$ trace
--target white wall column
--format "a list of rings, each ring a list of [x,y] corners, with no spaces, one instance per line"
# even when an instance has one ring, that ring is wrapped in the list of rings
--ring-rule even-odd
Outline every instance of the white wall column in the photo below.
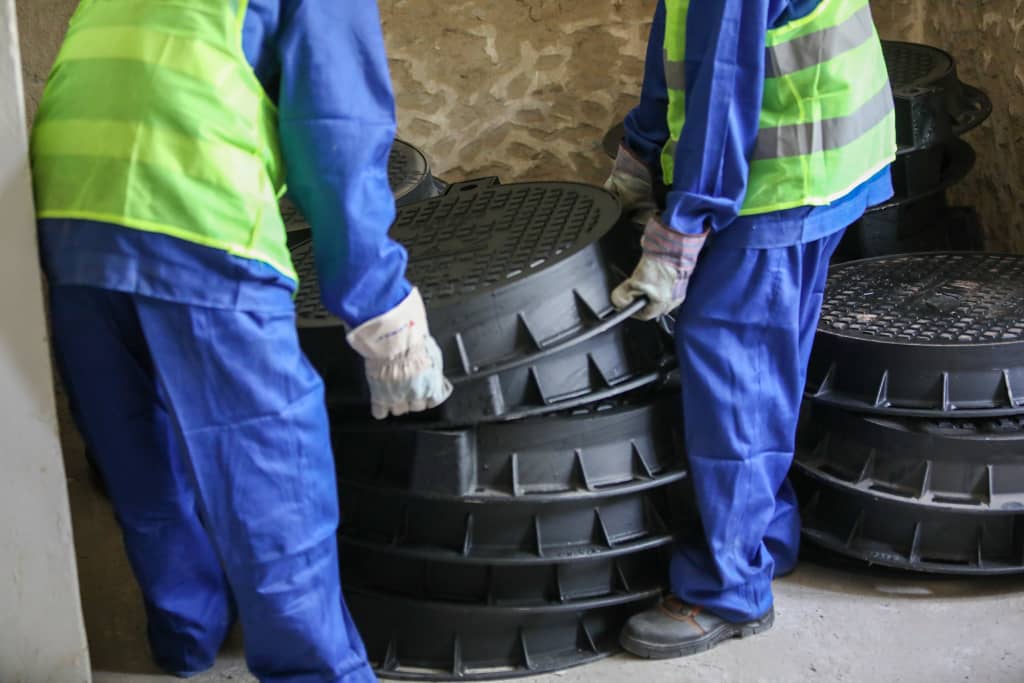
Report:
[[[22,77],[14,0],[0,0],[0,681],[7,683],[88,683],[91,679],[86,637],[81,610],[66,481],[59,439],[44,313],[42,281],[38,260],[28,153]]]

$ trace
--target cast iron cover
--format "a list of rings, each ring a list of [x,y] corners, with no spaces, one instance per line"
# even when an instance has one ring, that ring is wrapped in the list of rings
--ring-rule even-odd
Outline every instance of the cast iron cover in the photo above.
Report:
[[[417,549],[426,557],[505,562],[521,564],[536,560],[555,562],[579,557],[583,552],[612,550],[661,537],[683,528],[688,518],[685,472],[681,466],[650,479],[591,491],[578,491],[521,497],[415,495],[400,490],[341,480],[342,531],[347,537]]]
[[[365,644],[370,661],[379,676],[388,679],[428,680],[494,680],[535,675],[589,663],[618,652],[618,632],[629,617],[653,605],[661,594],[660,590],[625,593],[593,599],[539,607],[519,607],[475,605],[417,600],[346,586],[345,598]]]
[[[571,412],[511,422],[490,423],[462,429],[439,429],[424,425],[404,423],[335,422],[331,427],[339,476],[345,482],[363,482],[418,494],[467,495],[501,498],[603,490],[608,487],[644,481],[684,465],[678,392],[649,399],[597,404]]]
[[[417,285],[430,310],[444,310],[465,306],[502,289],[509,288],[576,256],[592,245],[614,225],[620,213],[616,199],[600,188],[576,183],[522,183],[502,185],[492,178],[452,185],[445,196],[401,209],[389,234],[409,250],[408,278]],[[307,275],[296,305],[303,320],[322,320],[337,325],[321,305],[318,286],[311,262],[303,258],[304,250],[297,255],[303,266],[301,275]],[[595,311],[608,311],[609,301],[594,302]]]
[[[897,106],[897,139],[902,150],[918,149],[949,142],[953,136],[961,135],[979,125],[991,114],[992,106],[986,95],[978,89],[965,85],[959,80],[954,59],[948,53],[928,45],[894,41],[881,41]]]
[[[996,512],[922,504],[876,494],[799,467],[792,471],[791,478],[800,499],[804,538],[836,553],[873,564],[927,573],[973,575],[1024,574],[1024,514],[1017,512]]]
[[[945,156],[939,184],[913,196],[896,196],[884,203],[869,209],[861,219],[849,227],[833,259],[833,263],[897,254],[930,251],[973,251],[982,249],[984,241],[976,214],[967,207],[948,207],[944,190],[965,178],[974,165],[976,158],[973,148],[962,140],[955,140],[952,144],[941,149]]]
[[[492,178],[450,186],[447,195],[401,209],[391,235],[409,250],[409,276],[427,302],[431,330],[442,349],[447,374],[456,386],[456,394],[433,418],[449,424],[472,424],[481,420],[518,418],[600,400],[657,381],[664,366],[667,349],[657,327],[628,320],[634,310],[615,312],[608,295],[619,279],[606,252],[613,247],[603,239],[620,215],[617,201],[601,188],[573,183],[531,183],[500,185]],[[321,307],[311,243],[294,248],[292,255],[302,283],[296,302],[301,344],[328,384],[328,402],[340,408],[367,404],[360,359],[344,344],[344,326]]]
[[[469,563],[419,556],[391,545],[341,538],[340,560],[343,583],[413,599],[488,605],[542,606],[616,595],[621,593],[664,589],[668,584],[671,536],[666,536],[636,552],[600,552],[558,563],[502,564]]]
[[[429,165],[423,153],[415,147],[400,140],[396,140],[390,152],[388,163],[388,177],[389,183],[396,200],[396,205],[400,207],[435,195],[436,186],[431,175]]]
[[[856,414],[837,409],[816,406],[805,411],[801,427],[795,466],[807,473],[868,492],[880,498],[903,501],[956,511],[1024,512],[1024,416],[987,419],[904,419]]]
[[[965,417],[989,417],[1024,413],[1024,256],[964,252],[911,254],[846,263],[832,267],[808,374],[808,393],[815,402],[871,413],[931,417],[938,415]]]

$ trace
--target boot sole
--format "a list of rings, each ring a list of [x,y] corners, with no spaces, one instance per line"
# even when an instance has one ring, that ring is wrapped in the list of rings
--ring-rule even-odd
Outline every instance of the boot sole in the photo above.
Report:
[[[774,610],[772,610],[760,620],[743,624],[733,624],[725,623],[700,637],[683,643],[667,645],[647,642],[622,633],[620,637],[620,644],[623,649],[636,656],[647,659],[667,659],[684,657],[702,653],[710,650],[723,642],[733,639],[741,639],[760,634],[771,629],[774,623]]]

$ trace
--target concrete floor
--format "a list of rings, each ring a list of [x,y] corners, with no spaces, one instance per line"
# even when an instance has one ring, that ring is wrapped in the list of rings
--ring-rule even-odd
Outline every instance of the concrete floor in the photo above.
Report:
[[[1024,577],[971,580],[924,578],[812,559],[777,585],[777,621],[772,632],[747,640],[728,643],[707,654],[684,660],[645,662],[622,656],[579,669],[522,680],[534,683],[598,683],[624,681],[720,682],[877,681],[896,683],[975,681],[987,683],[1024,683]],[[147,656],[141,600],[127,565],[110,508],[96,492],[77,441],[66,446],[83,603],[96,683],[168,683],[177,679],[159,676]],[[241,657],[240,639],[235,633],[215,671],[193,679],[196,683],[251,682]]]

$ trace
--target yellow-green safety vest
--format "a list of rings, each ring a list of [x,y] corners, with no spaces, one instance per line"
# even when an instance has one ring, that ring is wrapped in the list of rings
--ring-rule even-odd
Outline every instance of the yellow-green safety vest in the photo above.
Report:
[[[883,53],[867,0],[824,0],[810,14],[767,31],[764,91],[757,141],[750,163],[748,187],[740,215],[759,214],[802,206],[825,205],[841,198],[882,170],[895,159],[896,148],[894,103]],[[671,138],[662,152],[662,167],[666,184],[673,180],[676,148],[686,120],[686,26],[690,0],[666,0],[665,73],[669,96],[668,121]]]
[[[246,60],[242,48],[242,26],[249,0],[84,0],[77,9],[44,91],[32,136],[32,162],[38,217],[94,220],[170,236],[267,263],[286,276],[297,280],[286,244],[286,232],[277,204],[286,178],[277,132],[277,111]]]

